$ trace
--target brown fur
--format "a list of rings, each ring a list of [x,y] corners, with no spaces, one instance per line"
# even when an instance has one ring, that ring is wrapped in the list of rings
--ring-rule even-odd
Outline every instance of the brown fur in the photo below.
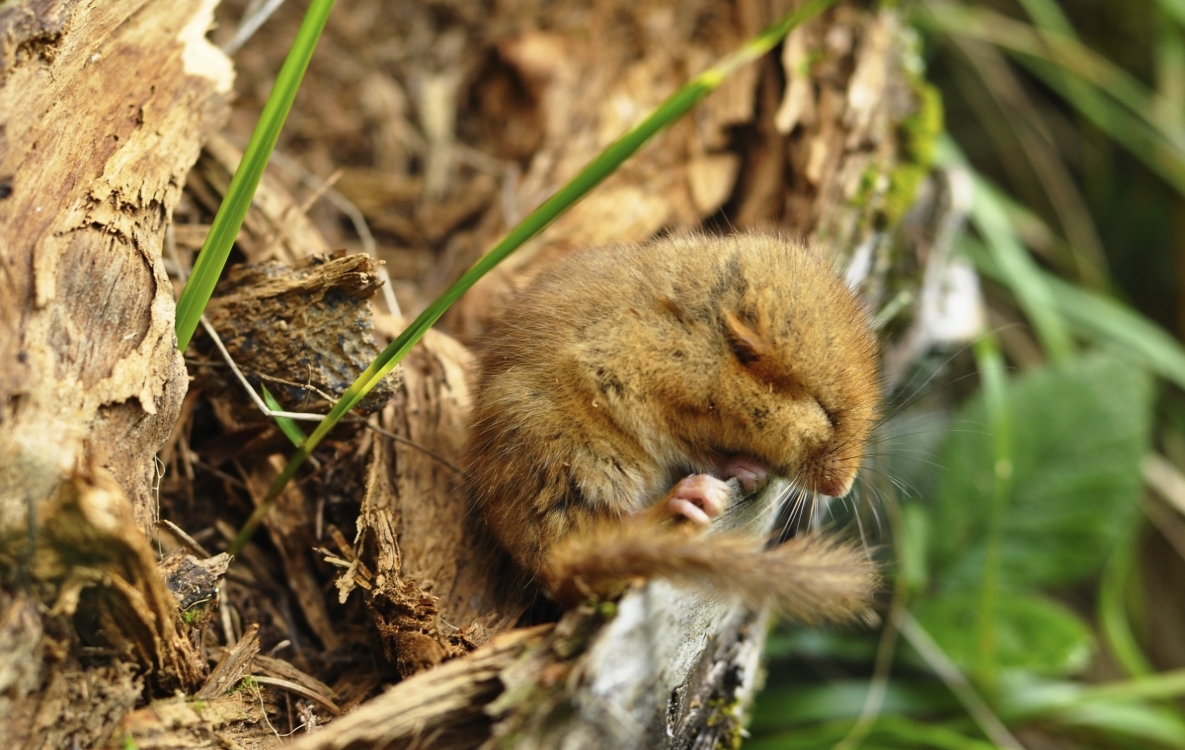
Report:
[[[612,595],[638,575],[662,578],[738,598],[753,608],[772,601],[784,617],[809,624],[849,619],[863,612],[879,579],[862,549],[814,535],[796,537],[772,550],[762,552],[760,540],[736,532],[706,536],[687,533],[687,527],[655,530],[642,524],[602,523],[584,533],[567,535],[552,551],[546,570],[548,588],[560,605],[573,606],[593,595]]]
[[[745,571],[755,586],[772,585],[771,576],[794,576],[775,588],[785,605],[794,598],[787,587],[801,586],[803,602],[817,601],[814,585],[805,580],[851,552],[816,542],[801,542],[783,552],[761,553],[755,540],[716,535],[686,538],[644,522],[614,536],[622,519],[640,514],[685,475],[711,472],[730,456],[752,457],[804,488],[835,496],[846,494],[856,474],[877,409],[876,348],[865,310],[819,254],[771,234],[719,238],[696,235],[662,239],[644,247],[615,247],[579,252],[553,264],[510,304],[486,340],[468,455],[475,499],[489,528],[515,559],[555,595],[581,576],[581,551],[599,550],[597,566],[612,573],[585,577],[591,581],[651,574],[734,583],[727,570]],[[604,562],[614,554],[634,560],[633,572]],[[792,608],[803,618],[810,614],[796,603]]]

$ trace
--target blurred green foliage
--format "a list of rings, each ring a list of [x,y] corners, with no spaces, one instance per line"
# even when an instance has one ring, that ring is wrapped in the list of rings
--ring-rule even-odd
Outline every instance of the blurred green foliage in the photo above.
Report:
[[[770,634],[770,684],[758,699],[747,748],[794,748],[1185,747],[1185,665],[1153,657],[1145,624],[1164,604],[1142,595],[1141,539],[1150,533],[1147,461],[1156,452],[1183,461],[1185,354],[1176,336],[1182,330],[1177,229],[1185,195],[1185,1],[1147,2],[917,0],[899,7],[924,34],[929,80],[941,91],[948,120],[936,163],[969,176],[976,193],[955,249],[972,260],[984,284],[992,329],[967,353],[922,362],[922,379],[954,382],[942,395],[908,393],[904,416],[924,411],[926,426],[887,424],[871,458],[876,499],[864,497],[862,512],[876,512],[889,554],[886,621],[879,632],[826,633],[786,627]],[[1175,637],[1185,644],[1185,622]]]

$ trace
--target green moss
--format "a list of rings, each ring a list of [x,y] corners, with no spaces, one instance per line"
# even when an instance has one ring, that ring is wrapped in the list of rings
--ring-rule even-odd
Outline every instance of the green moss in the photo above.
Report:
[[[850,201],[852,205],[862,209],[867,208],[875,194],[880,172],[876,164],[869,164],[860,177],[860,181],[855,194]]]
[[[200,607],[193,607],[182,612],[181,615],[182,622],[188,625],[194,624],[204,612],[204,608],[199,606]]]
[[[124,750],[138,750],[138,746],[133,736],[129,733],[122,738],[121,745]]]
[[[902,161],[891,171],[888,188],[881,210],[882,223],[887,226],[896,225],[914,203],[918,188],[929,172],[932,163],[935,144],[944,129],[944,112],[940,92],[918,75],[910,80],[918,105],[917,110],[899,125]]]
[[[709,701],[708,706],[711,712],[706,722],[707,726],[712,727],[727,723],[728,731],[719,737],[715,746],[715,750],[738,750],[742,747],[743,731],[743,722],[739,720],[740,708],[739,699],[726,700],[722,698],[716,698]]]
[[[232,695],[247,690],[257,690],[260,684],[250,675],[244,675],[236,686],[227,691],[226,695]]]

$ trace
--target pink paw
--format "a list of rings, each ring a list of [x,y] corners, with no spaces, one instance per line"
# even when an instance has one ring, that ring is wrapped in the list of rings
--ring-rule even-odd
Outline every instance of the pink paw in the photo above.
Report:
[[[673,517],[683,517],[700,526],[705,526],[722,513],[730,498],[730,489],[724,481],[705,474],[696,474],[684,478],[677,483],[668,494],[664,502],[666,511]]]
[[[747,493],[752,493],[767,483],[769,476],[769,467],[756,459],[741,455],[736,455],[725,460],[717,469],[723,477],[733,477],[738,480],[743,490]]]

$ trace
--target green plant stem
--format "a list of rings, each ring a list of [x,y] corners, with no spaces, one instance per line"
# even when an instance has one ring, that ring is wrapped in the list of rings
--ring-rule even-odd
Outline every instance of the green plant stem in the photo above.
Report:
[[[997,673],[996,654],[996,627],[1005,521],[1013,485],[1013,422],[1009,400],[1003,358],[992,336],[986,334],[973,346],[981,381],[987,415],[992,438],[994,458],[994,484],[977,621],[980,647],[979,660],[976,671],[982,689],[990,695],[995,694]]]
[[[1107,563],[1099,589],[1097,608],[1099,622],[1103,637],[1113,658],[1120,667],[1132,677],[1145,678],[1152,675],[1154,671],[1140,648],[1127,616],[1126,594],[1132,581],[1137,552],[1137,532],[1133,532],[1115,549]]]
[[[524,243],[536,235],[611,173],[650,138],[686,112],[742,66],[763,56],[794,28],[825,10],[835,0],[812,0],[746,42],[742,47],[674,93],[649,115],[612,143],[574,178],[515,227],[493,248],[419,315],[346,390],[327,416],[299,448],[273,483],[237,536],[229,550],[232,555],[243,548],[280,493],[312,451],[336,424],[376,385],[389,374],[448,308],[478,280]]]
[[[246,148],[194,266],[193,272],[178,301],[176,329],[179,350],[184,351],[190,342],[231,250],[293,102],[298,88],[334,4],[334,0],[313,0],[283,65]]]

